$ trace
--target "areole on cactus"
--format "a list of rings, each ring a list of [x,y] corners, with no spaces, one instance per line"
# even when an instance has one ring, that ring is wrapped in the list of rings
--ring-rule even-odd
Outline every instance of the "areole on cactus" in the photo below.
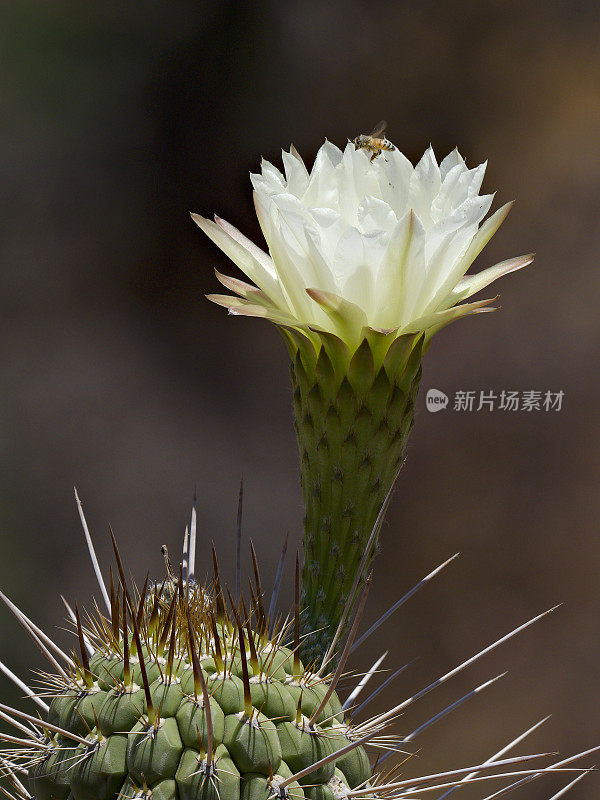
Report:
[[[296,149],[282,153],[285,175],[265,160],[260,174],[252,175],[256,210],[270,253],[265,253],[231,225],[216,216],[215,223],[193,214],[198,225],[257,286],[217,273],[219,281],[237,295],[209,295],[209,299],[229,309],[229,313],[269,319],[282,331],[290,352],[296,429],[300,456],[305,518],[303,585],[306,629],[321,632],[304,643],[304,655],[320,656],[328,649],[342,613],[375,520],[399,469],[412,424],[421,371],[421,359],[435,333],[450,322],[470,314],[492,310],[493,299],[463,302],[502,276],[532,262],[533,254],[515,258],[466,277],[466,272],[509,213],[509,202],[484,221],[494,195],[479,195],[486,164],[469,170],[456,149],[438,164],[430,147],[415,168],[398,149],[375,157],[349,143],[343,152],[327,140],[319,151],[310,174]]]

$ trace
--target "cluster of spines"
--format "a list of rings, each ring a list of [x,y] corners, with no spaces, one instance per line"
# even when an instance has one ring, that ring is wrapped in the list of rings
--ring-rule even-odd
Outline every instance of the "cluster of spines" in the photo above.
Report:
[[[83,627],[77,605],[73,610],[63,598],[78,640],[78,650],[69,656],[0,591],[0,597],[54,668],[52,673],[41,673],[50,706],[0,661],[0,669],[44,712],[36,717],[0,703],[0,719],[14,726],[17,735],[0,732],[0,739],[8,746],[0,752],[0,777],[8,781],[0,790],[12,800],[84,800],[102,797],[202,800],[237,798],[252,800],[307,797],[314,800],[414,798],[414,792],[444,790],[443,798],[462,785],[503,778],[513,781],[485,799],[497,797],[546,773],[572,771],[577,774],[555,797],[562,796],[591,770],[569,766],[598,747],[543,767],[498,773],[495,769],[520,764],[548,753],[507,759],[503,756],[543,723],[537,723],[483,763],[467,768],[400,780],[397,774],[405,759],[388,772],[377,771],[381,763],[422,732],[503,676],[482,683],[400,739],[382,733],[408,706],[550,612],[545,612],[515,629],[385,713],[353,726],[346,714],[355,717],[407,667],[399,668],[358,705],[355,700],[386,658],[384,652],[364,674],[341,707],[335,691],[348,657],[376,628],[453,559],[432,571],[357,639],[358,626],[370,580],[359,594],[356,580],[350,595],[356,594],[358,607],[332,677],[326,673],[353,602],[349,597],[332,646],[319,668],[305,669],[300,661],[300,599],[297,561],[293,620],[273,622],[273,611],[282,572],[281,558],[268,615],[264,612],[257,560],[252,548],[255,581],[250,590],[250,615],[242,599],[236,604],[225,586],[231,610],[227,610],[214,554],[215,576],[209,589],[198,586],[186,562],[186,549],[178,580],[169,567],[166,580],[149,588],[147,577],[141,590],[129,593],[115,540],[119,582],[106,591],[83,514],[78,502],[90,555],[110,615],[104,616],[96,606]],[[255,746],[251,758],[236,734],[258,732],[267,739],[277,725],[283,730],[276,740],[292,733],[311,745],[292,769],[269,753],[258,759]],[[298,702],[287,720],[265,718],[252,690],[262,678],[276,686],[296,686]],[[92,701],[101,691],[138,703],[125,702],[129,716],[127,730],[106,729],[106,714]],[[236,713],[225,716],[215,698],[226,679],[237,686]],[[186,699],[186,747],[181,756],[174,698]],[[176,780],[152,772],[157,747],[162,752]],[[386,751],[372,768],[362,746],[368,743]],[[241,775],[223,740],[247,762]],[[356,772],[352,775],[338,769],[349,756]],[[68,703],[77,700],[53,721],[57,705]],[[292,649],[282,644],[293,627]],[[368,543],[376,536],[377,521]],[[224,721],[221,735],[219,710]],[[128,764],[124,783],[123,763]]]
[[[253,552],[255,581],[250,590],[250,614],[243,598],[235,604],[227,587],[222,590],[214,548],[214,578],[209,588],[183,580],[181,567],[178,581],[170,577],[149,590],[147,577],[141,591],[129,590],[119,552],[113,538],[120,579],[116,589],[111,574],[108,618],[97,609],[83,625],[77,605],[72,613],[79,646],[46,692],[52,697],[47,721],[39,721],[47,740],[39,748],[42,757],[26,748],[17,754],[21,763],[28,762],[30,790],[44,800],[72,791],[76,800],[115,796],[115,789],[125,792],[125,786],[154,788],[166,780],[175,780],[180,796],[186,797],[183,757],[188,748],[198,753],[197,773],[214,784],[217,777],[215,763],[229,758],[242,779],[241,792],[246,795],[245,778],[254,781],[260,775],[283,796],[307,775],[317,786],[335,776],[336,749],[345,749],[341,756],[360,747],[335,731],[331,723],[344,721],[338,697],[320,675],[305,669],[299,657],[299,565],[297,560],[294,621],[277,625],[274,637],[268,637],[269,620],[264,611],[258,566]],[[170,763],[166,776],[144,752],[146,740]],[[101,778],[100,759],[116,764],[115,771]],[[359,784],[371,777],[369,762],[364,756],[359,760],[363,772]],[[299,747],[293,736],[310,738],[312,747]],[[291,765],[284,763],[280,737],[285,739]],[[293,626],[293,650],[282,643]],[[257,737],[262,737],[262,758],[257,752]],[[336,778],[350,789],[342,771]],[[71,743],[62,756],[65,736]],[[160,787],[167,795],[174,787]],[[312,769],[312,762],[326,762]]]

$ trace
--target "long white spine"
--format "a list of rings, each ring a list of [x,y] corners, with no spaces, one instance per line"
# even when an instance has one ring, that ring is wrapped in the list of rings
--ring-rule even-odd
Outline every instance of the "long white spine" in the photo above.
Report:
[[[81,501],[78,494],[76,487],[74,487],[74,491],[78,510],[92,564],[100,590],[102,594],[110,617],[111,611],[111,607],[109,598],[97,558],[83,510]]]
[[[49,706],[37,696],[35,692],[28,686],[16,675],[0,660],[0,669],[8,678],[40,707],[47,713],[49,710]]]

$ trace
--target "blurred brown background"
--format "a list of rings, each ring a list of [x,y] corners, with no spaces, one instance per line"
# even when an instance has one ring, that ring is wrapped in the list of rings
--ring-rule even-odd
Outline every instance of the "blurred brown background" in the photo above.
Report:
[[[517,205],[478,265],[537,250],[535,266],[502,281],[502,311],[457,323],[439,335],[424,363],[423,387],[406,467],[384,531],[384,549],[368,613],[371,620],[440,561],[460,549],[462,557],[356,654],[355,666],[367,667],[384,647],[390,648],[389,667],[422,656],[376,707],[401,699],[538,611],[562,601],[563,608],[422,703],[401,724],[405,732],[485,678],[510,669],[504,680],[423,736],[417,770],[467,765],[485,758],[549,712],[554,718],[520,752],[573,751],[600,743],[600,590],[598,373],[600,64],[597,2],[468,2],[229,2],[23,3],[3,4],[0,225],[1,271],[1,587],[46,629],[63,624],[59,593],[88,602],[95,588],[71,492],[77,483],[104,568],[110,563],[108,523],[113,525],[136,576],[161,569],[160,544],[178,548],[194,489],[198,488],[202,564],[214,537],[230,579],[238,483],[246,479],[245,532],[254,538],[269,582],[285,532],[300,540],[301,507],[286,354],[276,331],[259,321],[231,318],[202,297],[217,287],[212,269],[233,269],[190,220],[187,212],[218,213],[260,242],[247,173],[258,168],[261,154],[279,164],[279,149],[293,141],[309,163],[325,136],[339,144],[386,116],[390,138],[415,162],[431,140],[440,158],[457,144],[471,165],[490,159],[484,189],[498,191],[496,206],[516,197]],[[427,413],[423,397],[430,386],[452,394],[459,389],[565,390],[562,413]],[[22,675],[42,663],[5,611],[0,611],[1,658]],[[571,793],[573,798],[596,797],[600,782],[594,776]],[[542,800],[551,795],[550,782],[523,789],[521,795]],[[18,693],[2,678],[2,695],[14,702]]]

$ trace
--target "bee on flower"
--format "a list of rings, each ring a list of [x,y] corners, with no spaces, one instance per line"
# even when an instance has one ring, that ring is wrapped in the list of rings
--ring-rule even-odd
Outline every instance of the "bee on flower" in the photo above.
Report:
[[[390,141],[382,136],[387,127],[386,121],[382,120],[369,135],[361,134],[349,141],[355,146],[355,150],[364,149],[371,153],[371,162],[380,155],[384,151],[390,152],[396,149]]]

